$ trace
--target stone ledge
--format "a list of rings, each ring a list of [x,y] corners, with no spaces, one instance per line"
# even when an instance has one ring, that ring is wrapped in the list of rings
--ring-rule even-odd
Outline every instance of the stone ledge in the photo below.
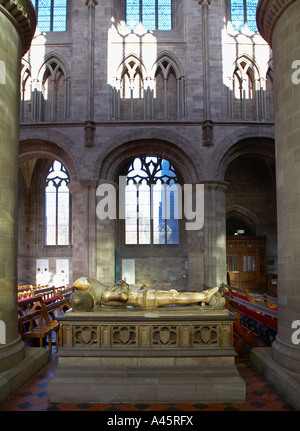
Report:
[[[18,390],[32,378],[41,368],[47,364],[48,360],[48,351],[44,348],[29,348],[25,348],[25,357],[23,361],[13,368],[0,374],[0,403],[4,402],[13,394]]]
[[[272,358],[272,347],[264,347],[260,348],[258,347],[252,349],[250,359],[252,366],[259,371],[266,379],[296,410],[300,410],[300,375],[292,372],[281,367],[274,362]]]
[[[48,382],[48,397],[50,402],[88,402],[109,403],[132,402],[185,402],[189,403],[200,402],[244,402],[246,397],[246,385],[239,375],[235,366],[219,367],[162,367],[93,367],[71,366],[59,366],[53,379]]]

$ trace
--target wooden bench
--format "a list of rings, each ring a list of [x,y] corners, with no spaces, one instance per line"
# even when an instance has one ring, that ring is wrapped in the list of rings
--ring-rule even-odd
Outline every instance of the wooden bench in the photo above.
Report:
[[[266,346],[271,344],[277,332],[278,324],[278,311],[261,305],[255,304],[234,294],[231,293],[226,295],[225,300],[229,309],[233,309],[238,321],[237,321],[236,326],[237,334],[241,336],[247,342],[252,346],[257,346],[257,342],[262,341]],[[246,343],[240,343],[244,345]]]
[[[52,349],[52,335],[53,329],[51,326],[47,325],[45,320],[47,317],[45,311],[42,307],[43,302],[41,298],[36,297],[23,300],[21,304],[17,304],[19,305],[18,313],[19,315],[18,319],[19,331],[22,339],[28,339],[30,340],[35,339],[39,339],[39,346],[42,347],[43,345],[43,341],[48,339],[49,351],[53,350]],[[40,308],[32,312],[32,305],[39,302]],[[28,313],[25,307],[30,306],[30,310]]]
[[[235,350],[238,355],[242,355],[242,350],[247,344],[251,347],[258,347],[262,345],[259,343],[258,336],[249,329],[243,326],[241,319],[241,313],[237,312],[226,298],[226,305],[229,310],[233,313],[236,318],[233,324],[233,331],[236,338],[236,342],[234,346]]]
[[[59,333],[60,325],[58,321],[56,320],[54,312],[57,308],[61,309],[69,303],[69,298],[67,295],[66,297],[53,302],[49,302],[45,303],[41,297],[36,297],[28,298],[25,300],[18,301],[19,309],[18,307],[19,321],[19,331],[22,338],[39,338],[41,346],[44,340],[49,335],[49,352],[52,348],[52,340],[51,338],[53,330],[56,334],[56,346],[59,346]]]
[[[34,296],[34,290],[32,286],[27,286],[19,289],[18,290],[17,295],[18,293],[18,298],[19,300]]]

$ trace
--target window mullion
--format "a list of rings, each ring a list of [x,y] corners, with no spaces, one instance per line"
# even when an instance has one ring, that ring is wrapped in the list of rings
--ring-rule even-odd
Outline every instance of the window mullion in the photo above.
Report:
[[[137,226],[137,244],[140,244],[139,229],[139,189],[137,186],[137,222],[136,220]]]
[[[56,187],[56,241],[55,245],[58,245],[58,229],[59,231],[58,222],[58,187]]]
[[[50,31],[53,31],[53,27],[54,11],[54,0],[51,0],[50,13]]]
[[[247,0],[244,0],[243,4],[244,8],[244,24],[248,23],[247,22]]]

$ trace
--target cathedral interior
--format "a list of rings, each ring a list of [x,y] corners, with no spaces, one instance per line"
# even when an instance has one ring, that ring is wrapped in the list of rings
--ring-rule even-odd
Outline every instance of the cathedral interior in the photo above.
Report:
[[[295,408],[300,410],[300,337],[293,336],[300,323],[300,283],[299,161],[300,87],[293,77],[295,60],[299,60],[299,3],[291,0],[119,0],[32,0],[13,1],[0,0],[0,25],[4,30],[0,36],[0,111],[4,121],[0,125],[1,255],[0,318],[6,323],[7,344],[0,345],[0,373],[8,371],[7,361],[21,354],[22,347],[17,339],[16,294],[17,286],[71,285],[80,276],[90,277],[110,286],[122,279],[135,289],[142,288],[200,292],[205,287],[225,285],[256,295],[268,294],[278,300],[278,330],[276,339],[264,355],[257,354],[252,360]]]

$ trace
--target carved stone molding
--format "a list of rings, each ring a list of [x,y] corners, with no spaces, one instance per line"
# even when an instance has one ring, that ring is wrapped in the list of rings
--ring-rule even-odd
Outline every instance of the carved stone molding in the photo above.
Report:
[[[85,124],[85,146],[88,147],[93,147],[94,145],[94,137],[96,128],[95,123],[91,121],[87,121]]]
[[[96,0],[86,0],[86,5],[89,7],[91,7],[96,8],[94,7],[98,5],[98,1]]]
[[[211,4],[211,0],[199,0],[199,5],[202,6],[209,6]]]
[[[28,51],[36,28],[36,17],[34,9],[32,4],[30,0],[0,0],[0,12],[6,13],[12,21],[18,30],[23,43],[22,50],[22,56]]]
[[[203,146],[212,146],[213,144],[213,123],[209,120],[207,120],[203,123],[202,128],[202,142]]]
[[[276,24],[279,19],[285,10],[292,4],[297,0],[260,0],[257,7],[257,12],[256,16],[257,20],[257,26],[260,33],[265,40],[272,46],[272,35]]]

